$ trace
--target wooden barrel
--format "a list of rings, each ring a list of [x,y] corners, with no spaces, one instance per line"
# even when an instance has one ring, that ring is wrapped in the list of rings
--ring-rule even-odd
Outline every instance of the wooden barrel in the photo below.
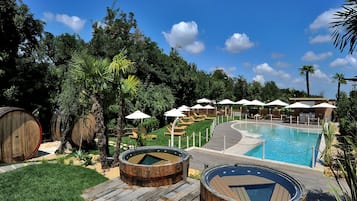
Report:
[[[0,107],[0,161],[8,163],[25,160],[37,155],[37,152],[42,140],[42,131],[40,123],[36,119],[32,114],[28,112],[21,108],[11,107]]]
[[[187,178],[188,174],[189,162],[189,155],[183,151],[175,148],[167,147],[140,147],[134,150],[128,150],[124,152],[119,156],[120,166],[120,177],[122,181],[130,185],[134,185],[146,187],[155,187],[167,185],[171,185],[176,183]],[[162,164],[158,162],[153,165],[144,165],[140,163],[135,163],[129,159],[143,153],[148,154],[153,154],[156,156],[160,157],[160,154],[171,154],[175,156],[179,156],[179,160],[166,161]]]
[[[93,114],[88,114],[88,115],[81,117],[75,124],[73,128],[71,136],[72,142],[78,146],[84,146],[88,145],[93,142],[95,135],[95,118]]]

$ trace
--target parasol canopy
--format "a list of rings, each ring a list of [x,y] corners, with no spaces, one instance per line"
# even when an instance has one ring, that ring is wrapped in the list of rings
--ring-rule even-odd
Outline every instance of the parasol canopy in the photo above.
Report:
[[[229,105],[236,104],[236,103],[228,99],[225,99],[220,101],[216,104],[226,105]]]
[[[202,99],[198,99],[197,102],[198,103],[212,103],[213,101],[206,98],[200,98]]]
[[[325,102],[324,103],[316,104],[318,105],[313,105],[312,108],[330,108],[334,109],[337,107],[333,105]]]
[[[285,107],[286,108],[294,109],[299,108],[311,108],[311,106],[300,102],[296,102],[292,104]]]
[[[236,102],[235,104],[244,105],[250,103],[250,101],[245,99],[241,99],[241,100]]]
[[[125,118],[130,119],[141,119],[150,118],[150,116],[138,110],[134,112],[133,113],[126,116],[125,117]]]
[[[250,106],[263,106],[266,104],[258,100],[252,100],[254,101],[250,101],[249,103],[243,105]]]
[[[278,99],[275,100],[266,104],[266,106],[288,106],[289,104]]]

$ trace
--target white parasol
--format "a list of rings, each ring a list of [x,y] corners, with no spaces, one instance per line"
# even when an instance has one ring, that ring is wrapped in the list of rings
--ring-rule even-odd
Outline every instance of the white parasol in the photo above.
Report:
[[[316,104],[318,105],[313,105],[312,108],[330,108],[334,109],[337,107],[333,105],[325,102],[324,103]]]
[[[292,104],[285,107],[286,108],[294,109],[297,108],[311,108],[311,106],[300,102],[296,102]]]

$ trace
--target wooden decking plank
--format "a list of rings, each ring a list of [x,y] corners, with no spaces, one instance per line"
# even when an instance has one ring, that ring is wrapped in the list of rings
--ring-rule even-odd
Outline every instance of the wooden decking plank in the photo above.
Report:
[[[98,185],[85,190],[82,193],[82,197],[86,200],[92,200],[102,196],[108,193],[118,189],[123,183],[119,178],[115,178],[111,180],[109,180],[107,181]]]
[[[171,196],[167,196],[167,198],[173,201],[176,201],[181,200],[186,196],[190,194],[196,192],[200,192],[199,185],[186,184],[188,185],[184,185],[175,191],[175,192],[176,193]],[[199,184],[199,181],[197,181],[197,184]],[[187,200],[189,199],[184,199]]]
[[[186,195],[180,199],[178,200],[181,201],[196,201],[196,200],[198,201],[200,198],[200,190],[199,186],[197,186],[197,190],[194,191]]]
[[[160,199],[161,197],[171,191],[184,183],[184,180],[173,185],[168,186],[164,186],[158,187],[149,192],[145,193],[138,197],[138,200],[148,200],[146,201],[152,200],[152,201]]]
[[[135,191],[130,194],[126,195],[125,199],[128,200],[137,200],[138,197],[143,194],[147,192],[153,191],[152,190],[152,188],[145,187],[147,188],[139,188]],[[117,200],[119,200],[118,198]]]
[[[82,196],[86,200],[104,201],[113,200],[135,200],[140,201],[144,200],[148,201],[165,200],[198,200],[200,191],[199,190],[199,181],[187,177],[187,181],[181,181],[175,184],[166,186],[156,187],[148,187],[132,186],[122,182],[119,178],[115,178],[115,179],[107,181],[94,187],[84,190]]]

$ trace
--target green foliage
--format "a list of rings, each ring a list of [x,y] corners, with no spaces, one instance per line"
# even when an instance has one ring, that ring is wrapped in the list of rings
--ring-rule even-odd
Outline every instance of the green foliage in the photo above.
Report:
[[[332,164],[332,156],[333,158],[331,151],[335,137],[335,128],[334,124],[330,123],[328,123],[325,127],[325,123],[323,121],[322,123],[322,132],[324,136],[325,142],[325,148],[322,153],[322,155],[324,162],[327,166],[331,166]]]
[[[40,164],[38,165],[31,165],[11,171],[0,174],[0,200],[6,201],[15,200],[31,201],[34,200],[42,201],[55,200],[61,201],[74,200],[82,200],[81,195],[83,190],[108,180],[105,177],[93,170],[77,166],[72,166],[60,164]]]
[[[93,164],[92,160],[92,156],[91,156],[86,152],[85,152],[80,149],[75,151],[74,150],[73,156],[74,154],[74,157],[81,161],[83,161],[83,164],[82,165],[86,166],[91,165]]]
[[[344,5],[342,5],[342,9],[340,9],[333,15],[335,15],[334,20],[336,20],[331,23],[331,27],[335,29],[334,30],[332,34],[333,42],[336,48],[340,49],[340,51],[342,51],[347,47],[345,46],[349,46],[348,51],[351,55],[353,53],[356,46],[357,36],[357,2],[354,0],[346,0]]]
[[[343,152],[342,156],[336,160],[338,170],[333,169],[336,179],[339,185],[340,191],[334,190],[335,196],[337,200],[342,200],[353,201],[357,200],[357,160],[356,162],[357,154],[357,150],[356,146],[357,140],[357,121],[356,117],[357,109],[357,91],[350,91],[350,98],[342,94],[339,101],[337,105],[337,113],[340,119],[339,121],[340,131],[342,137],[339,140],[339,147]],[[348,188],[341,184],[338,172],[341,172],[343,177],[347,184]],[[339,194],[342,193],[342,196]]]
[[[139,124],[143,127],[148,131],[150,132],[156,129],[158,129],[159,125],[159,122],[157,118],[155,117],[151,117],[146,119],[145,119],[142,124]]]
[[[339,187],[339,190],[335,189],[334,188],[333,192],[337,200],[342,201],[353,201],[357,200],[357,160],[356,162],[357,156],[357,149],[355,144],[351,138],[346,136],[343,138],[344,143],[340,144],[340,148],[344,151],[342,157],[337,160],[337,166],[340,170],[338,171],[333,170],[333,172]],[[347,184],[348,188],[341,182],[340,177],[342,177]],[[339,171],[341,174],[340,176]]]

